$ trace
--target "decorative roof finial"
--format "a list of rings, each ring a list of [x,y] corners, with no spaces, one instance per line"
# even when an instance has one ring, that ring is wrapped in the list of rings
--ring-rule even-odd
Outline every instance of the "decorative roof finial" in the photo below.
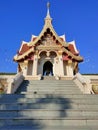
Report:
[[[47,8],[50,8],[50,2],[47,2]]]
[[[50,10],[49,12],[50,7],[50,3],[48,2],[47,2],[47,16],[45,17],[51,18],[50,15]]]

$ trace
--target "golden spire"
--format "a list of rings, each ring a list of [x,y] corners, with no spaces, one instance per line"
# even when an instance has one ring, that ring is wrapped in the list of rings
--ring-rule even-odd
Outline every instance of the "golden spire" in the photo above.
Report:
[[[49,11],[50,7],[50,3],[48,1],[47,3],[47,14],[46,18],[51,18],[50,15],[50,9]]]
[[[47,2],[47,8],[50,8],[50,2]]]

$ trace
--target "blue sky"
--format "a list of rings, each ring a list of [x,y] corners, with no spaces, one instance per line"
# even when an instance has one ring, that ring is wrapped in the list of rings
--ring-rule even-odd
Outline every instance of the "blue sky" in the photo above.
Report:
[[[53,26],[58,35],[66,34],[66,40],[69,41],[75,40],[76,42],[77,49],[80,51],[80,55],[84,57],[84,62],[79,64],[80,72],[83,73],[98,73],[98,20],[98,0],[49,0],[50,4],[51,4],[50,11],[51,16],[53,19]],[[16,72],[17,70],[17,64],[13,62],[13,57],[16,53],[18,50],[20,46],[22,41],[30,41],[31,37],[32,34],[39,35],[39,34],[43,27],[44,23],[44,19],[46,15],[47,10],[46,6],[47,0],[0,0],[0,72]]]

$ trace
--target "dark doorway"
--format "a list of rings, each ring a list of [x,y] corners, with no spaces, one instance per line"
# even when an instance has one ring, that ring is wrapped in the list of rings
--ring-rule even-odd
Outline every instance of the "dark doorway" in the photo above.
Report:
[[[52,76],[53,74],[53,66],[51,62],[49,61],[45,62],[45,64],[43,66],[43,75],[46,76]]]

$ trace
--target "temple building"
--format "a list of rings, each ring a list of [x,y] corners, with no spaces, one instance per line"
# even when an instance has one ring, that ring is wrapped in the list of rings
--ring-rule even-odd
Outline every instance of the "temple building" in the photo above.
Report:
[[[78,69],[78,64],[83,61],[83,58],[80,56],[75,44],[75,41],[67,42],[65,36],[66,35],[58,36],[52,25],[52,18],[51,18],[49,9],[50,7],[49,2],[47,5],[47,14],[45,18],[45,22],[42,30],[39,36],[32,35],[31,40],[28,42],[23,41],[20,48],[18,52],[14,57],[14,61],[18,63],[18,67],[17,71],[19,72],[23,72],[23,74],[26,78],[26,76],[35,77],[39,75],[46,76],[48,76],[71,77],[78,72],[79,68]]]

